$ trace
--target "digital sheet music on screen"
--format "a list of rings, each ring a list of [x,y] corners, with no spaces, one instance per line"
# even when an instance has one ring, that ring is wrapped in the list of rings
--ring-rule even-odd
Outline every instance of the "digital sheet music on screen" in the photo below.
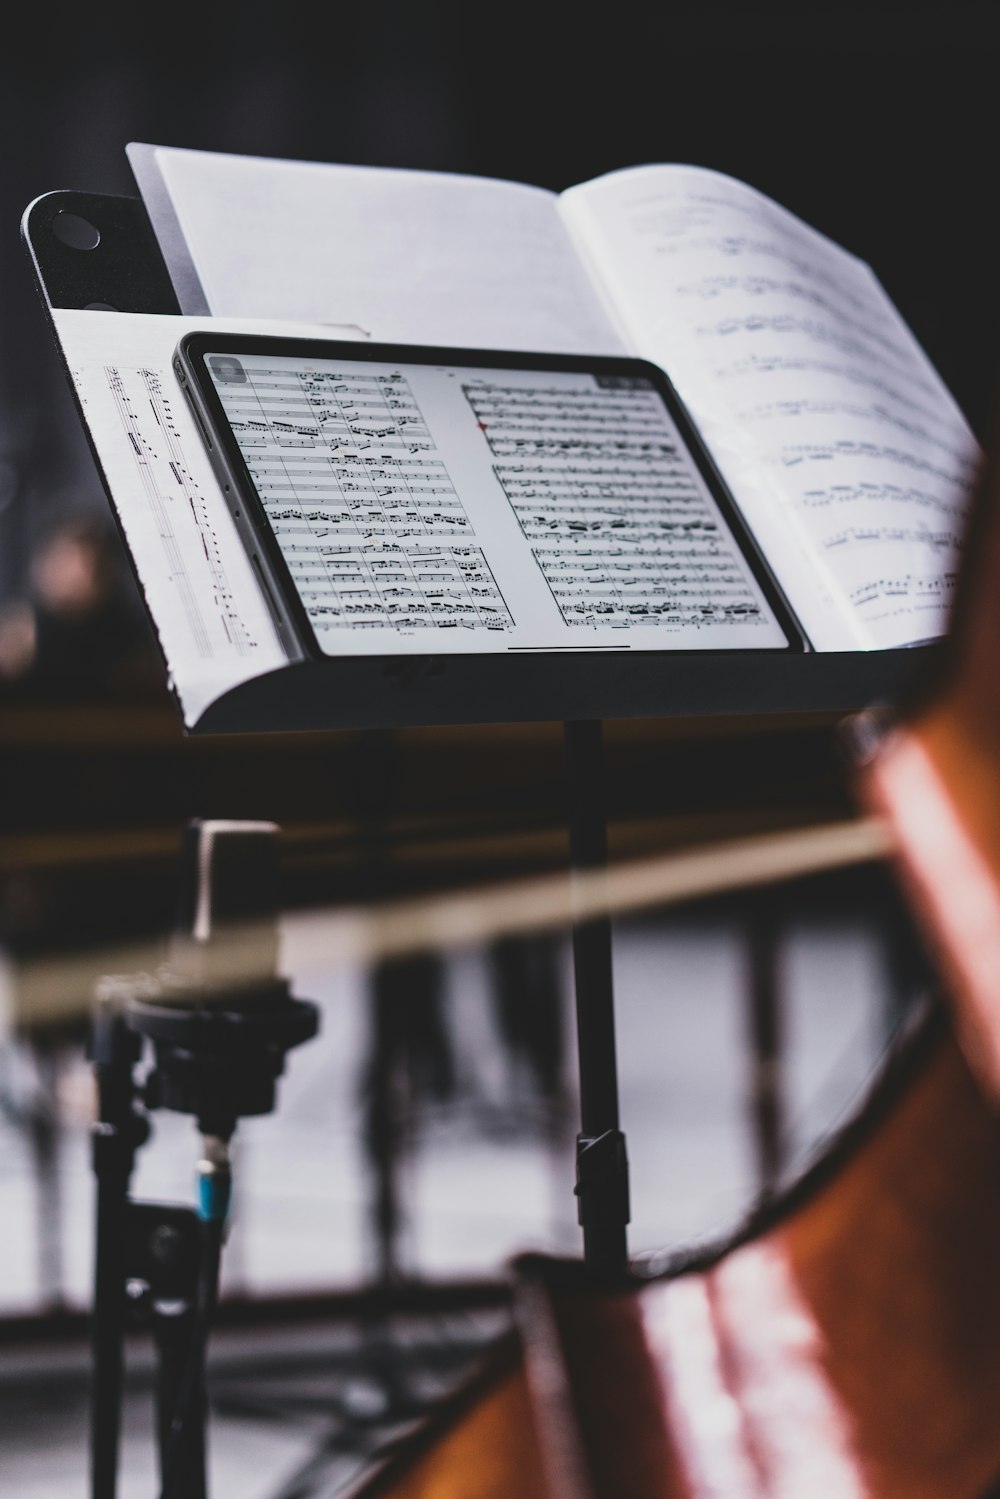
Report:
[[[563,371],[492,369],[226,353],[207,353],[207,366],[320,645],[329,654],[607,650],[783,648],[787,638],[659,393],[643,379]]]

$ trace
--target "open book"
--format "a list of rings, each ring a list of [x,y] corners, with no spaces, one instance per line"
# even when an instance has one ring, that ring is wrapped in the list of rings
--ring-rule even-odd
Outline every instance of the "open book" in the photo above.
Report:
[[[334,337],[514,350],[641,355],[663,368],[681,395],[812,649],[824,652],[878,651],[931,639],[943,629],[965,507],[980,459],[975,440],[953,399],[869,267],[752,188],[711,171],[683,166],[644,166],[613,173],[556,195],[525,185],[453,175],[295,162],[135,145],[128,152],[183,310],[238,330],[274,320]],[[188,722],[227,687],[281,663],[280,649],[172,376],[169,352],[192,320],[56,312],[56,323],[106,477],[120,514]],[[448,633],[430,628],[398,650],[448,653]],[[168,520],[171,583],[152,554]],[[656,641],[646,624],[635,647],[672,649],[668,630]],[[504,648],[484,631],[483,652]]]

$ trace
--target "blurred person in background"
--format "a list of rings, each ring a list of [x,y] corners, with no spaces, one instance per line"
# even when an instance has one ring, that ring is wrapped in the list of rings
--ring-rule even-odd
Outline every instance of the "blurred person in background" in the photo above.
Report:
[[[0,684],[36,695],[78,698],[152,692],[162,683],[162,669],[148,622],[111,525],[90,517],[62,519],[44,535],[29,561],[27,594],[9,599],[0,612]]]

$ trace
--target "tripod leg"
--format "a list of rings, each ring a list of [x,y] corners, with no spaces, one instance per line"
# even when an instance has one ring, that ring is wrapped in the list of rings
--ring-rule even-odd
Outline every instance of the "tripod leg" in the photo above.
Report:
[[[204,1158],[199,1162],[199,1196],[200,1238],[197,1286],[191,1329],[176,1367],[172,1365],[168,1378],[176,1386],[170,1408],[161,1405],[160,1418],[162,1482],[160,1499],[205,1499],[207,1488],[206,1463],[206,1425],[207,1403],[205,1378],[207,1346],[217,1297],[224,1228],[231,1192],[228,1138],[203,1137]]]
[[[178,1309],[162,1304],[153,1307],[153,1331],[158,1361],[156,1392],[157,1428],[161,1477],[161,1486],[165,1486],[171,1445],[171,1426],[181,1399],[185,1373],[197,1331],[194,1308],[187,1304]],[[207,1491],[206,1468],[206,1430],[203,1387],[199,1378],[199,1387],[184,1425],[183,1451],[177,1460],[176,1491],[190,1499],[205,1499]]]
[[[120,1138],[112,1124],[97,1124],[94,1136],[94,1165],[97,1178],[96,1256],[92,1332],[93,1378],[91,1406],[91,1475],[93,1499],[116,1499],[123,1376],[123,1348],[125,1300],[125,1244],[128,1184],[132,1157],[126,1159]]]
[[[96,1224],[95,1269],[92,1327],[93,1380],[91,1402],[91,1499],[116,1499],[124,1362],[125,1283],[127,1271],[128,1190],[137,1148],[146,1138],[148,1127],[144,1117],[136,1111],[132,1071],[137,1055],[137,1042],[127,1031],[112,999],[99,1000],[92,1025],[91,1050],[98,1085],[99,1117],[92,1131],[93,1168],[96,1181]]]

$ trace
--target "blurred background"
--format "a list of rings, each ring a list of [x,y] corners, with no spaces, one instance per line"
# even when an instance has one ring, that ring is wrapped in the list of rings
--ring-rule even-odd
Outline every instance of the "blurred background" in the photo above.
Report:
[[[506,177],[558,190],[617,167],[653,161],[700,163],[745,179],[871,263],[981,435],[987,434],[1000,331],[994,225],[1000,11],[964,3],[622,3],[593,10],[513,1],[498,9],[445,3],[192,5],[151,8],[122,4],[25,8],[0,57],[0,1209],[0,1404],[20,1416],[0,1439],[0,1471],[19,1494],[84,1492],[85,1315],[92,1264],[85,1011],[101,959],[81,973],[80,1018],[52,1026],[23,1011],[19,973],[34,957],[167,932],[175,918],[177,854],[189,817],[272,818],[278,822],[285,909],[387,899],[564,867],[568,857],[559,724],[186,740],[19,242],[17,221],[30,199],[55,187],[132,194],[127,141]],[[230,1318],[220,1335],[219,1493],[266,1494],[323,1448],[309,1479],[327,1493],[420,1395],[436,1388],[504,1321],[506,1261],[522,1248],[577,1252],[571,1152],[576,1123],[569,945],[566,933],[453,952],[399,968],[333,970],[299,955],[294,915],[285,923],[285,971],[322,1009],[322,1036],[292,1056],[276,1115],[240,1128],[236,1224],[223,1278]],[[846,1118],[925,979],[889,881],[874,869],[618,924],[616,947],[623,1111],[633,1165],[633,1249],[648,1254],[726,1229]],[[811,718],[608,725],[607,790],[613,856],[644,853],[852,815],[834,721]],[[141,1159],[137,1192],[187,1200],[195,1145],[190,1119],[161,1115]],[[152,1456],[145,1416],[128,1417],[130,1492],[150,1492]],[[369,1313],[410,1350],[411,1389],[393,1393]],[[145,1400],[142,1346],[132,1399]]]

